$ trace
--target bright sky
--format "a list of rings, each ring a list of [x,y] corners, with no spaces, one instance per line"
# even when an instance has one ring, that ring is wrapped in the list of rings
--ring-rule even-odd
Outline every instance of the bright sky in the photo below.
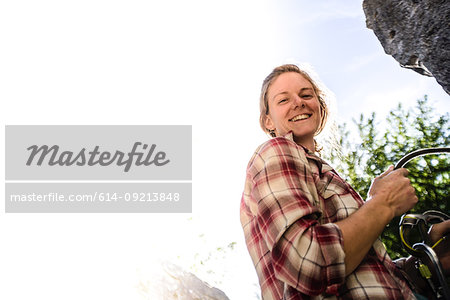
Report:
[[[245,246],[239,220],[239,204],[244,182],[245,168],[253,150],[267,139],[258,126],[258,96],[262,80],[277,65],[293,62],[309,63],[336,96],[339,121],[349,123],[360,114],[376,111],[381,117],[400,101],[412,105],[426,93],[438,111],[450,111],[449,97],[435,80],[401,68],[393,58],[386,55],[372,31],[366,28],[361,2],[351,1],[220,1],[46,1],[3,1],[0,11],[0,93],[1,103],[0,116],[3,124],[185,124],[193,125],[193,214],[0,214],[1,272],[3,286],[0,292],[1,299],[140,299],[136,291],[141,276],[153,268],[156,260],[170,260],[186,268],[200,263],[195,254],[205,257],[211,252],[215,253],[214,275],[206,275],[207,267],[197,273],[202,279],[210,282],[222,280],[218,286],[232,299],[254,299],[256,276]],[[214,249],[236,242],[236,249],[222,258]],[[4,152],[4,135],[0,149]]]

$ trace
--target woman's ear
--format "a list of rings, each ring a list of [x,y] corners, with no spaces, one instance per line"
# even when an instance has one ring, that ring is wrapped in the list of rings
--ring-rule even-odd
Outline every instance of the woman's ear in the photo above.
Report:
[[[271,130],[275,130],[275,127],[273,121],[271,119],[269,114],[267,114],[264,121],[266,129]]]

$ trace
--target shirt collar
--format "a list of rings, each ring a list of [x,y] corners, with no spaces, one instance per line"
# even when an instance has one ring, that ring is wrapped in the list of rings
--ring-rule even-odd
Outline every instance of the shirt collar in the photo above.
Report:
[[[306,156],[309,159],[314,160],[317,164],[321,173],[328,172],[326,171],[331,171],[334,169],[330,166],[329,166],[327,162],[326,162],[318,156],[312,151],[302,145],[300,145],[296,143],[299,147],[301,147],[305,150]],[[293,133],[294,132],[290,131],[288,133],[283,136],[285,138],[295,143]]]

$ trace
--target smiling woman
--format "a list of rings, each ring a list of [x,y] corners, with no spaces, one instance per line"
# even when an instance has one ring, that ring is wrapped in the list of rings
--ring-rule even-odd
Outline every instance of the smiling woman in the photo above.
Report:
[[[313,89],[311,83],[298,73],[289,72],[281,75],[273,82],[272,87],[268,95],[268,112],[265,122],[266,128],[271,131],[275,131],[279,135],[285,135],[291,130],[294,134],[295,143],[296,142],[305,146],[311,150],[315,149],[313,139],[318,129],[322,115],[318,98]]]
[[[393,218],[412,208],[418,200],[408,178],[406,170],[390,168],[374,180],[366,202],[322,159],[315,153],[319,149],[314,137],[322,131],[327,121],[328,111],[324,94],[317,83],[305,72],[294,65],[284,65],[274,69],[263,83],[260,100],[260,126],[273,137],[258,147],[248,164],[244,191],[241,202],[240,215],[247,246],[258,275],[263,299],[415,299],[414,295],[400,272],[389,257],[384,246],[378,237],[384,228]]]
[[[319,148],[314,140],[314,136],[320,133],[323,129],[326,123],[328,114],[328,108],[324,99],[324,93],[308,73],[302,70],[295,65],[290,64],[278,67],[266,78],[263,84],[260,101],[260,124],[263,130],[270,133],[272,137],[284,135],[290,131],[294,131],[294,137],[297,143],[301,144],[311,150],[316,150]]]

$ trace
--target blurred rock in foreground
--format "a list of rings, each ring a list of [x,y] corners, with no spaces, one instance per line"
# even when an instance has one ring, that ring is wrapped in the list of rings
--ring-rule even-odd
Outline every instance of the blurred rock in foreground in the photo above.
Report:
[[[144,299],[149,300],[229,300],[225,293],[218,289],[209,285],[191,273],[184,271],[179,267],[173,264],[165,262],[161,264],[153,270],[151,275],[145,274],[143,280],[142,278],[137,288]]]

